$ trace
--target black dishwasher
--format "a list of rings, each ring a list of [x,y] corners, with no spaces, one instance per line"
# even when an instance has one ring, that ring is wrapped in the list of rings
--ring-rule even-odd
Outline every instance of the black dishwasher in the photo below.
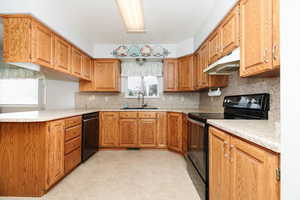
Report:
[[[99,113],[91,113],[83,115],[82,120],[83,120],[82,125],[83,123],[82,132],[82,155],[81,153],[82,162],[86,161],[91,156],[98,151],[99,139]]]

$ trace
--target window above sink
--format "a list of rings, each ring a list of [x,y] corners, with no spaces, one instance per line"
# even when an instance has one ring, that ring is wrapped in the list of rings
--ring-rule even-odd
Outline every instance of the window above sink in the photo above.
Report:
[[[159,92],[160,84],[159,77],[155,76],[128,76],[127,79],[125,89],[125,97],[128,98],[138,98],[139,94],[139,93],[144,91],[145,93],[144,97],[147,98],[158,98],[159,96]]]

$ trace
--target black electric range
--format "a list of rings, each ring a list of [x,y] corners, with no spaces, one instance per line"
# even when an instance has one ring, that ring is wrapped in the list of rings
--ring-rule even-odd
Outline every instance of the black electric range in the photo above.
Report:
[[[211,119],[222,120],[226,119],[231,120],[237,120],[241,119],[252,120],[263,120],[268,119],[269,103],[270,95],[265,93],[263,94],[239,95],[233,96],[226,96],[223,101],[224,113],[188,113],[188,150],[186,158],[188,166],[188,171],[191,178],[202,200],[209,200],[208,193],[208,181],[209,183],[208,176],[209,163],[208,156],[208,146],[209,142],[208,137],[208,126],[207,120]]]

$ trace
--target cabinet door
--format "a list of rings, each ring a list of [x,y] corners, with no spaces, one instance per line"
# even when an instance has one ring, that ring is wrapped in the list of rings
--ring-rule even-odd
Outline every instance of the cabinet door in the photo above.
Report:
[[[83,61],[82,54],[79,50],[74,47],[72,47],[72,62],[71,66],[72,70],[72,74],[76,75],[77,76],[81,76],[82,74],[82,67]]]
[[[246,142],[234,137],[231,137],[231,193],[231,200],[251,200],[255,199],[259,200],[270,199],[274,200],[279,199],[278,190],[279,192],[278,186],[279,188],[278,182],[276,179],[276,171],[278,164],[277,155],[268,152],[252,144]]]
[[[210,64],[218,60],[220,56],[221,50],[221,41],[220,32],[221,31],[217,30],[210,36],[209,41],[209,64]]]
[[[123,147],[137,147],[138,145],[138,121],[135,119],[120,119],[120,146]]]
[[[209,87],[209,75],[207,73],[203,72],[208,66],[209,62],[209,43],[206,43],[200,48],[199,65],[201,80],[200,88],[205,88]]]
[[[227,134],[210,126],[209,131],[209,181],[209,195],[211,200],[230,200],[230,171],[229,150],[230,136]]]
[[[279,12],[280,14],[279,4],[279,0],[273,0],[273,66],[275,69],[279,69],[280,65],[280,19]]]
[[[166,148],[167,146],[167,113],[165,112],[161,112],[157,113],[157,146],[162,148]]]
[[[179,91],[190,91],[194,89],[193,85],[194,81],[193,77],[194,77],[195,74],[193,72],[193,56],[186,56],[188,57],[180,58],[178,61],[178,79],[179,85],[178,87]]]
[[[245,77],[269,71],[273,68],[272,59],[272,0],[242,0],[240,5],[241,21],[241,41],[240,45],[241,49],[241,57],[240,76]]]
[[[94,75],[95,87],[96,91],[105,91],[109,92],[110,91],[115,92],[119,92],[120,90],[120,70],[119,61],[114,60],[110,61],[111,60],[104,61],[106,60],[98,61],[96,60],[94,64]]]
[[[100,143],[99,141],[100,147],[115,147],[119,146],[119,113],[117,112],[102,112],[101,115],[101,120],[100,125],[101,129],[100,136]]]
[[[187,153],[188,145],[188,125],[187,116],[188,115],[184,114],[182,116],[182,151],[184,155]]]
[[[139,122],[139,146],[142,147],[154,147],[156,146],[157,132],[157,124],[156,126],[157,120],[155,119],[140,119]]]
[[[70,73],[71,68],[71,46],[69,43],[57,36],[55,36],[55,69],[60,70],[60,71]]]
[[[90,57],[85,55],[83,55],[83,64],[82,68],[83,72],[82,74],[85,79],[91,80],[91,73],[92,61]]]
[[[180,113],[168,113],[168,148],[175,151],[182,152],[182,114]]]
[[[53,63],[54,55],[54,34],[47,28],[37,22],[33,22],[32,25],[32,62],[43,66],[52,68],[54,67]]]
[[[238,6],[234,8],[225,19],[220,28],[221,34],[221,43],[222,55],[226,55],[239,46],[239,6]]]
[[[178,86],[177,75],[178,66],[177,65],[177,59],[165,59],[164,62],[164,91],[168,92],[169,91],[176,91]]]
[[[58,121],[54,121],[49,123],[49,129],[47,139],[47,171],[46,188],[48,188],[58,181],[64,174],[64,139],[65,129],[64,120],[60,120]]]

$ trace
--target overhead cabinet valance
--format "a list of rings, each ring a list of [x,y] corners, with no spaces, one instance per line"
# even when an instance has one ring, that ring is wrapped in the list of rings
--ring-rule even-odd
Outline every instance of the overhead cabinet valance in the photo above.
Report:
[[[160,62],[146,62],[142,65],[140,65],[137,63],[133,61],[133,62],[126,61],[121,63],[121,76],[126,76],[124,77],[131,76],[162,76],[163,64]]]

